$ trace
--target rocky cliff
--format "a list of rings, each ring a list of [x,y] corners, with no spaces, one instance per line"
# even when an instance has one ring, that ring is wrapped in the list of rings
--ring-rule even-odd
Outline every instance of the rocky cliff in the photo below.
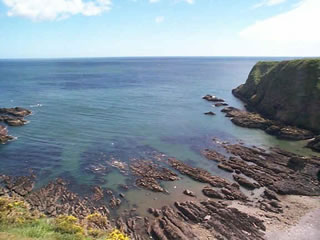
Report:
[[[247,107],[258,112],[264,116],[271,119],[278,120],[286,124],[294,125],[303,128],[311,130],[318,133],[320,132],[320,59],[304,59],[299,60],[276,62],[258,62],[252,69],[246,82],[233,90],[233,94],[247,103]]]

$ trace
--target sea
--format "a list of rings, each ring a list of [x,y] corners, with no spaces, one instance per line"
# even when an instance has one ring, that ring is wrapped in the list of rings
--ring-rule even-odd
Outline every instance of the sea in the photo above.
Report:
[[[0,174],[21,176],[34,172],[37,176],[37,183],[36,187],[40,187],[57,178],[62,178],[68,181],[72,190],[83,195],[88,194],[94,185],[113,190],[117,194],[123,191],[126,196],[118,212],[135,207],[142,215],[148,207],[158,207],[188,198],[182,193],[184,189],[189,189],[201,195],[202,184],[184,176],[178,181],[161,183],[169,193],[155,193],[135,187],[134,177],[111,166],[116,161],[125,165],[136,159],[152,159],[164,157],[174,157],[195,167],[203,168],[213,174],[229,178],[231,176],[218,168],[216,162],[209,161],[202,156],[201,151],[206,148],[217,148],[213,141],[238,142],[267,148],[275,146],[298,153],[311,154],[304,146],[305,142],[296,142],[280,140],[259,130],[242,128],[234,125],[221,111],[222,107],[214,107],[211,103],[202,99],[203,95],[210,94],[224,99],[230,106],[244,108],[243,103],[232,95],[231,90],[245,82],[254,64],[262,60],[283,60],[289,58],[193,57],[177,57],[163,58],[149,57],[145,58],[97,58],[65,59],[30,59],[0,60],[0,107],[12,107],[19,106],[32,110],[32,115],[27,117],[28,124],[21,127],[8,127],[9,134],[16,137],[15,141],[0,146]],[[215,116],[203,115],[209,111],[215,112]],[[123,185],[129,185],[129,190],[124,192]]]

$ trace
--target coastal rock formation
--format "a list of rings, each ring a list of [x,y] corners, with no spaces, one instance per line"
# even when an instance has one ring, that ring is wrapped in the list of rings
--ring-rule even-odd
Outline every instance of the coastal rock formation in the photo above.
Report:
[[[8,133],[7,128],[1,125],[0,126],[0,144],[4,144],[8,142],[9,141],[14,139],[13,137],[8,135]]]
[[[139,177],[141,177],[136,180],[137,187],[138,186],[157,192],[165,192],[165,189],[161,187],[157,180],[168,181],[174,181],[179,179],[179,177],[175,173],[168,169],[160,166],[150,161],[140,160],[138,160],[133,162],[130,166],[131,172],[135,175]]]
[[[220,189],[216,191],[222,192],[221,193],[222,199],[235,200],[240,200],[244,201],[248,198],[240,191],[239,186],[238,184],[229,182],[229,181],[225,179],[218,176],[214,176],[212,175],[207,171],[203,169],[191,167],[180,161],[176,159],[170,157],[169,162],[169,163],[173,168],[177,170],[182,174],[186,175],[197,181],[210,184],[211,186]],[[207,190],[202,191],[205,193],[206,191]]]
[[[32,112],[29,110],[24,108],[18,107],[14,107],[16,108],[0,108],[0,114],[3,115],[11,115],[15,117],[22,118],[23,118],[31,114]]]
[[[58,179],[39,189],[34,190],[35,176],[33,175],[29,176],[13,177],[2,175],[0,178],[0,188],[6,189],[1,193],[11,196],[17,195],[24,198],[26,202],[30,205],[30,210],[36,210],[49,216],[54,217],[60,215],[71,215],[82,219],[93,213],[98,213],[103,216],[109,216],[109,209],[104,204],[96,204],[88,198],[81,198],[76,194],[68,190],[67,185],[62,179]]]
[[[292,126],[284,125],[283,123],[265,118],[261,115],[257,113],[245,111],[246,110],[240,110],[236,108],[232,107],[227,107],[221,110],[222,112],[226,113],[226,117],[229,117],[234,124],[242,127],[251,128],[255,128],[264,130],[268,134],[276,136],[281,139],[296,140],[302,140],[309,139],[313,137],[313,133],[311,131]]]
[[[17,107],[15,108],[0,108],[0,122],[3,122],[10,126],[22,126],[24,125],[28,122],[22,118],[26,116],[30,115],[31,111],[28,110],[23,108]],[[8,135],[8,133],[7,128],[1,125],[0,126],[0,144],[4,144],[8,142],[9,141],[14,139],[14,137]]]
[[[262,221],[255,217],[249,215],[240,211],[235,208],[229,208],[226,204],[208,200],[209,201],[195,202],[175,202],[175,208],[164,206],[160,212],[160,216],[150,223],[148,233],[155,239],[171,240],[180,239],[211,239],[212,236],[216,239],[227,239],[240,240],[244,239],[253,240],[262,240],[264,233],[263,233],[266,229]],[[199,235],[200,232],[206,232],[207,236],[203,233]]]
[[[304,157],[275,148],[273,148],[268,151],[263,149],[246,147],[238,144],[232,145],[224,145],[225,148],[232,156],[228,159],[220,157],[219,158],[215,157],[215,160],[232,169],[236,172],[245,175],[248,179],[235,175],[234,178],[240,185],[250,189],[253,189],[262,186],[279,194],[287,194],[313,196],[320,196],[320,183],[319,179],[320,163],[320,158],[314,157]],[[206,150],[206,155],[211,160],[215,156],[221,156],[213,150]],[[271,196],[267,190],[264,195]],[[255,182],[247,180],[249,179],[255,180]]]
[[[208,115],[214,116],[215,115],[216,115],[214,112],[210,111],[203,114]]]
[[[204,99],[211,102],[224,102],[224,100],[215,96],[209,95],[209,94],[203,97],[203,99]]]
[[[312,150],[320,152],[320,136],[317,136],[316,138],[310,141],[307,145],[307,147],[312,149]]]
[[[310,130],[316,132],[320,132],[320,59],[304,59],[302,60],[276,62],[259,62],[253,67],[245,84],[241,85],[232,91],[235,96],[240,98],[246,103],[249,110],[253,110],[270,119],[277,120],[287,125],[291,125]]]

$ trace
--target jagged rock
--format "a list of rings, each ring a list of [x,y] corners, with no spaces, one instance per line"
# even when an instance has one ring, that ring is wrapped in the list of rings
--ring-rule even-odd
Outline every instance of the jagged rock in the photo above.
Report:
[[[296,157],[291,157],[289,160],[287,165],[288,167],[289,168],[295,171],[302,170],[306,165],[306,161],[305,159],[301,157],[298,157],[294,156]]]
[[[264,191],[264,195],[267,199],[271,200],[275,200],[280,201],[276,193],[275,192],[270,190],[266,188]]]
[[[225,196],[221,193],[217,191],[212,188],[208,187],[204,187],[202,191],[204,195],[210,198],[223,199],[225,199]]]
[[[5,183],[5,186],[9,191],[14,192],[21,196],[25,196],[31,192],[33,190],[35,181],[35,177],[33,176],[27,176],[13,177],[7,176],[3,178],[3,182]]]
[[[207,95],[202,98],[208,101],[217,102],[224,102],[224,100],[219,98],[215,96],[209,95]]]
[[[210,184],[214,187],[224,187],[230,185],[231,185],[231,183],[227,181],[227,180],[217,176],[213,176],[208,172],[205,170],[198,168],[194,168],[185,164],[182,162],[174,158],[169,158],[168,160],[170,165],[181,173],[187,175],[197,181]]]
[[[0,144],[4,144],[8,142],[9,141],[14,139],[13,137],[8,135],[8,131],[7,128],[1,125],[0,126]]]
[[[313,137],[313,133],[308,130],[302,129],[292,126],[287,126],[272,120],[264,118],[260,114],[246,111],[231,107],[226,107],[221,111],[226,113],[226,117],[229,117],[233,123],[239,126],[249,128],[255,128],[264,130],[267,134],[274,135],[281,139],[296,140],[300,140],[309,139]]]
[[[161,187],[159,183],[154,179],[156,178],[144,177],[143,178],[137,179],[136,182],[137,186],[142,187],[155,192],[165,192],[165,189]]]
[[[101,201],[99,200],[103,199],[104,195],[103,190],[100,186],[95,186],[93,189],[94,194],[93,195],[93,201]]]
[[[32,112],[29,110],[19,107],[14,107],[16,108],[0,108],[0,114],[4,114],[11,115],[17,117],[22,117],[22,118],[27,116],[31,114]]]
[[[229,172],[233,172],[234,170],[230,167],[222,163],[219,163],[218,166],[219,168]]]
[[[207,159],[216,161],[217,162],[222,162],[227,161],[227,158],[223,155],[216,151],[215,150],[205,149],[202,153]]]
[[[233,175],[234,180],[240,184],[242,186],[248,189],[252,190],[256,188],[259,188],[260,187],[259,184],[253,183],[251,182],[247,179],[238,175]]]
[[[236,144],[234,145],[223,145],[227,150],[237,157],[230,157],[229,160],[223,163],[235,170],[239,171],[243,174],[259,183],[260,186],[264,186],[280,194],[296,194],[301,195],[316,196],[320,195],[320,184],[317,175],[320,168],[320,159],[316,157],[301,158],[301,156],[278,149],[272,148],[269,152],[256,148],[251,148]],[[299,165],[303,160],[305,165],[302,169],[301,165],[298,172],[287,166],[293,165],[296,160],[292,159],[299,159]]]
[[[271,119],[279,121],[283,123],[301,127],[316,132],[320,132],[320,91],[319,84],[320,70],[319,72],[320,63],[320,59],[302,59],[298,60],[275,62],[258,62],[251,71],[245,84],[241,85],[232,91],[235,96],[238,97],[246,103],[249,109],[254,110]]]
[[[196,195],[191,191],[187,189],[186,188],[183,192],[184,194],[188,196],[195,197]]]
[[[142,178],[137,179],[136,182],[137,186],[139,186],[153,191],[160,192],[164,192],[165,190],[160,185],[157,180],[168,181],[174,181],[179,179],[178,175],[166,168],[160,166],[150,161],[139,160],[134,162],[130,165],[130,168],[133,174]]]
[[[310,148],[315,151],[320,152],[320,136],[317,136],[317,137],[310,141],[307,145],[308,148]]]

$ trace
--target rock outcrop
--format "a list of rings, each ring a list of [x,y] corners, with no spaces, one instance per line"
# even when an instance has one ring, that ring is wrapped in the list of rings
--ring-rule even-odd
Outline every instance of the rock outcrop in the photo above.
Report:
[[[236,108],[232,107],[226,107],[220,111],[226,113],[226,117],[229,117],[234,124],[243,127],[260,129],[271,135],[278,137],[279,139],[296,140],[303,140],[312,138],[314,136],[312,132],[308,130],[302,129],[294,126],[286,125],[278,121],[267,119],[257,113],[245,111],[246,110],[240,110]]]
[[[14,139],[13,137],[8,135],[8,133],[7,128],[1,125],[0,126],[0,144],[4,144],[8,142],[9,141]]]
[[[31,111],[23,108],[17,107],[14,108],[0,108],[0,122],[3,122],[10,126],[21,126],[25,125],[28,121],[27,121],[23,118],[31,114]],[[14,137],[8,135],[8,133],[7,128],[1,125],[0,126],[0,144],[4,144],[8,142],[9,141],[14,139]]]
[[[246,103],[248,109],[258,112],[265,117],[273,120],[277,120],[287,125],[291,125],[310,130],[314,132],[320,132],[320,59],[304,59],[300,60],[275,62],[258,62],[252,69],[246,82],[233,90],[233,94],[238,97]]]

